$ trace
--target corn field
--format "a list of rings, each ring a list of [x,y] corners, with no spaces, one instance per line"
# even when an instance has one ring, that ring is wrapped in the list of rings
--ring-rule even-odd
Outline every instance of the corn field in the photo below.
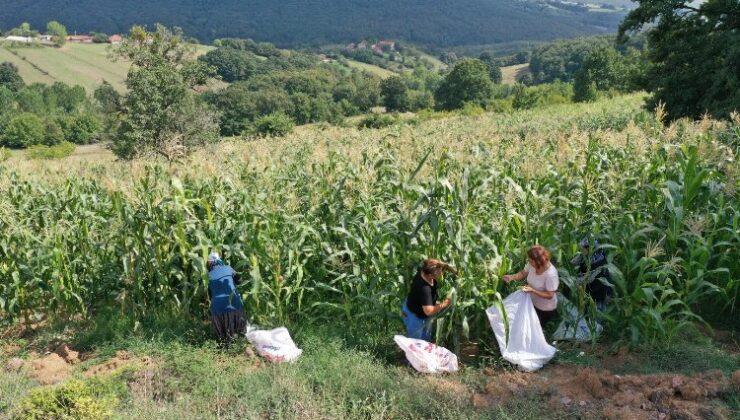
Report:
[[[455,282],[444,282],[443,294],[454,286],[457,303],[437,321],[437,339],[447,343],[484,335],[489,328],[483,311],[516,288],[499,281],[504,274],[521,270],[529,244],[540,243],[552,251],[563,289],[568,288],[583,309],[593,304],[573,281],[575,269],[567,264],[583,236],[592,235],[608,250],[617,295],[605,316],[606,328],[634,342],[670,339],[686,324],[710,316],[736,320],[740,274],[740,207],[738,202],[740,122],[680,121],[664,127],[660,112],[639,111],[640,97],[632,96],[590,105],[570,105],[512,114],[424,121],[375,130],[316,127],[303,128],[288,138],[219,144],[197,153],[186,162],[169,166],[155,162],[124,163],[70,158],[57,164],[9,160],[0,169],[0,321],[9,323],[87,317],[111,310],[135,320],[148,314],[176,314],[205,318],[208,312],[206,257],[214,249],[245,278],[241,291],[249,319],[260,325],[280,325],[301,320],[340,323],[350,328],[372,325],[393,333],[401,330],[400,307],[419,261],[428,256],[449,261],[461,271]]]

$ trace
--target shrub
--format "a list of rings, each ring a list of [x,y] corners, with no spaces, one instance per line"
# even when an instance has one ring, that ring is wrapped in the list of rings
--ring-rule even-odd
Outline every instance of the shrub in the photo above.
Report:
[[[44,139],[45,133],[43,121],[36,115],[28,113],[23,113],[12,119],[5,129],[0,144],[2,146],[22,148],[41,143]]]
[[[511,98],[506,99],[497,99],[490,102],[487,106],[487,110],[498,113],[507,113],[513,111],[513,102]]]
[[[29,147],[26,153],[26,156],[31,159],[61,159],[69,156],[75,151],[75,144],[68,142],[63,142],[56,145],[50,146],[40,145],[36,145]]]
[[[251,130],[251,134],[259,136],[270,136],[281,137],[291,133],[295,125],[294,121],[286,115],[281,113],[274,113],[254,120],[253,126]]]
[[[0,163],[3,162],[7,161],[10,157],[11,155],[10,151],[6,148],[4,147],[0,147]]]
[[[88,144],[92,142],[99,133],[101,126],[100,122],[97,117],[91,114],[83,114],[79,115],[71,116],[61,118],[58,120],[64,134],[65,139],[76,144]]]
[[[43,145],[52,146],[60,143],[65,141],[65,136],[63,130],[57,122],[53,120],[47,120],[45,126],[45,133]]]
[[[112,411],[118,402],[117,397],[96,395],[95,388],[79,380],[72,380],[60,386],[49,388],[38,388],[30,392],[19,405],[15,418],[20,419],[81,419],[98,420],[112,417]]]
[[[528,87],[518,85],[514,93],[513,106],[516,109],[531,109],[549,105],[570,103],[573,96],[573,88],[571,84],[558,82]]]
[[[379,114],[373,113],[361,120],[357,127],[362,128],[378,129],[390,126],[396,124],[400,119],[396,116],[388,114]]]
[[[478,116],[482,115],[485,111],[480,105],[473,103],[466,103],[460,111],[459,110],[460,115],[469,116]]]

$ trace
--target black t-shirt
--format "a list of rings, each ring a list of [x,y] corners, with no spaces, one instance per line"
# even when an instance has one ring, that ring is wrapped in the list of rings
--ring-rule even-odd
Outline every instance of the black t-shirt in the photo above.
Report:
[[[434,305],[437,300],[437,281],[435,280],[433,286],[426,282],[421,276],[420,270],[415,276],[413,280],[410,292],[408,296],[407,303],[409,310],[421,318],[427,318],[427,315],[425,315],[422,307],[425,306]]]

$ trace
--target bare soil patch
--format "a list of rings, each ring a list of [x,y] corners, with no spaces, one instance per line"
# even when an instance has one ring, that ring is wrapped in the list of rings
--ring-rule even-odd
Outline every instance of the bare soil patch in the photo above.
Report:
[[[109,374],[113,373],[130,366],[136,369],[149,368],[153,367],[157,364],[149,357],[135,358],[125,351],[118,351],[114,357],[102,363],[93,366],[87,369],[83,374],[87,377],[91,377]]]
[[[40,358],[31,360],[29,364],[30,365],[31,375],[42,385],[49,385],[59,383],[68,377],[71,372],[71,366],[59,355],[55,353],[52,353]]]
[[[502,404],[513,398],[539,396],[545,398],[550,409],[556,411],[578,412],[586,418],[635,419],[677,419],[728,418],[727,414],[715,403],[740,383],[740,371],[728,377],[718,370],[692,375],[662,374],[639,375],[616,375],[606,370],[598,371],[592,368],[580,368],[572,366],[553,366],[537,373],[526,373],[515,371],[502,372],[489,377],[485,390],[472,396],[471,403],[479,408]]]

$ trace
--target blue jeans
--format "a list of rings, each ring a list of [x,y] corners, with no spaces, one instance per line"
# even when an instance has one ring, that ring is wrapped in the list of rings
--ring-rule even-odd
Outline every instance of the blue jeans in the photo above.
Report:
[[[427,322],[428,318],[420,318],[409,309],[405,300],[402,310],[402,318],[407,331],[407,337],[409,338],[418,339],[430,342],[431,340],[431,323]]]

